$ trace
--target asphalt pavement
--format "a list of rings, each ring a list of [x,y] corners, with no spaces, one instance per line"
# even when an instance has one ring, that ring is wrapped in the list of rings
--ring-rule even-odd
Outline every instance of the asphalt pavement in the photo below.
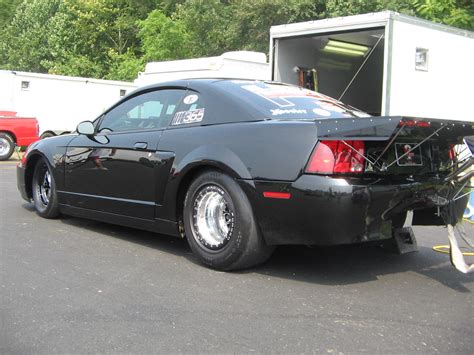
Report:
[[[432,252],[431,247],[436,244],[447,244],[446,230],[441,227],[416,227],[420,252],[403,255],[395,255],[374,246],[364,245],[324,248],[280,247],[265,265],[247,271],[227,273],[213,271],[197,264],[184,240],[102,223],[69,217],[53,220],[43,219],[36,215],[32,205],[22,200],[16,188],[15,162],[0,162],[0,279],[1,315],[0,354],[121,352],[134,353],[302,353],[465,353],[474,354],[474,275],[462,275],[451,266],[447,255]]]

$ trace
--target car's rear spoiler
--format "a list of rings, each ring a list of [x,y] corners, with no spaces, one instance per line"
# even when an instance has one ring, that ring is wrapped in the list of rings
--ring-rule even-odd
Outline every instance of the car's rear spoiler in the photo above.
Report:
[[[430,119],[410,117],[394,116],[373,116],[375,117],[349,118],[332,118],[315,120],[318,130],[318,138],[326,140],[335,140],[339,139],[350,140],[372,140],[383,141],[387,140],[394,135],[402,133],[401,136],[409,135],[411,136],[415,134],[421,138],[425,137],[431,134],[435,136],[455,142],[460,142],[464,137],[474,135],[474,122],[470,121],[466,121],[439,119]],[[400,129],[405,132],[398,132]]]

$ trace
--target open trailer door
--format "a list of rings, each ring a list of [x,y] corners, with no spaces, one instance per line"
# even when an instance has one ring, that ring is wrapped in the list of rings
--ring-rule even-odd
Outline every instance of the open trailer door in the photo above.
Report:
[[[355,25],[353,17],[341,18],[272,27],[271,32],[271,46],[272,80],[304,86],[309,89],[317,91],[338,99],[361,110],[376,116],[383,115],[385,64],[387,41],[389,29],[387,19],[382,16],[372,16],[362,15],[367,18],[364,23]]]

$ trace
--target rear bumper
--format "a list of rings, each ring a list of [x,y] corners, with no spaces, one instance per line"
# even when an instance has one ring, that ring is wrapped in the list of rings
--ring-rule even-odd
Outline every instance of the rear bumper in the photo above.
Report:
[[[22,198],[27,201],[30,202],[31,200],[28,195],[26,188],[25,181],[25,168],[20,164],[18,164],[16,169],[17,175],[17,186]]]
[[[442,224],[442,219],[435,215],[435,205],[427,196],[435,194],[441,187],[440,180],[419,182],[405,181],[392,182],[372,179],[370,180],[343,178],[335,178],[313,175],[304,175],[292,183],[256,181],[239,181],[255,208],[255,213],[265,240],[269,245],[288,244],[326,245],[347,244],[392,238],[392,227],[399,227],[403,224],[407,210],[414,210],[414,220],[418,220],[421,224],[437,225]],[[262,193],[266,191],[289,192],[292,197],[285,199],[265,198]],[[459,199],[454,207],[456,218],[461,218],[468,199],[467,195],[465,199]]]

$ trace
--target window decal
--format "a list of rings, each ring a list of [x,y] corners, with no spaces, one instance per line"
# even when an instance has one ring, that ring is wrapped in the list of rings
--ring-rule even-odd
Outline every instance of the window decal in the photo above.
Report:
[[[188,111],[184,111],[176,112],[173,119],[171,124],[172,126],[179,125],[197,123],[202,121],[204,117],[205,109],[203,108],[199,108],[201,109],[197,109]]]
[[[194,94],[190,95],[189,95],[184,98],[183,101],[184,104],[188,104],[189,105],[194,103],[198,100],[198,96]]]

